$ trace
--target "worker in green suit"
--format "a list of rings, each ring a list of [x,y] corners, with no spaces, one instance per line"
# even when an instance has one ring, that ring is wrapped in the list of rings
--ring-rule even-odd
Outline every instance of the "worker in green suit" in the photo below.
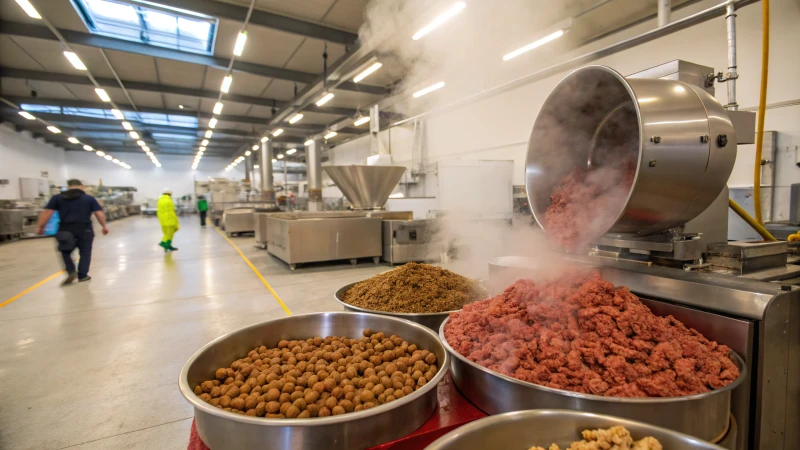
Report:
[[[206,219],[208,208],[208,204],[206,199],[202,194],[198,198],[197,206],[200,218],[201,227],[206,227]]]
[[[163,194],[159,199],[157,203],[157,215],[163,231],[163,238],[159,245],[164,248],[165,252],[174,251],[179,249],[172,246],[172,241],[175,233],[180,227],[174,204],[171,196],[173,192],[169,189],[164,189]]]

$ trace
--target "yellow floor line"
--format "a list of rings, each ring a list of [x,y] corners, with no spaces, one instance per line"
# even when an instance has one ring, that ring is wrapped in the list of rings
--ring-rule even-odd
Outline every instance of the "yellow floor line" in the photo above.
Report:
[[[37,283],[14,296],[0,304],[0,308],[1,308],[10,304],[25,295],[29,293],[43,285],[49,281],[59,276],[64,273],[64,269],[60,271],[55,273]]]
[[[258,270],[251,262],[243,253],[236,244],[227,237],[219,228],[215,227],[215,230],[235,249],[246,263],[253,271],[258,277],[265,286],[272,294],[277,301],[288,316],[292,316],[291,312],[276,292],[266,280]]]

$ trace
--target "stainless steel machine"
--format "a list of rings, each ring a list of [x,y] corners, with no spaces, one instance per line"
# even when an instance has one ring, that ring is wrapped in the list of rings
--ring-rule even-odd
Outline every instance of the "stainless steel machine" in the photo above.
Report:
[[[276,206],[264,206],[266,207],[256,208],[254,213],[255,225],[255,239],[258,246],[262,249],[266,249],[268,244],[268,217],[274,214],[282,212],[280,208]]]
[[[435,233],[435,221],[431,219],[411,220],[398,220],[384,219],[382,225],[382,239],[383,245],[382,260],[394,264],[416,261],[428,261],[440,258],[439,247],[432,244]]]
[[[221,223],[221,226],[228,236],[238,235],[244,233],[253,233],[255,230],[255,209],[251,207],[235,207],[231,208],[227,208],[223,211]]]
[[[559,231],[549,226],[546,214],[554,188],[571,170],[581,170],[584,183],[617,158],[632,158],[636,170],[621,206],[591,213],[611,215],[604,235],[562,257],[573,264],[597,267],[608,281],[631,288],[658,315],[670,314],[714,340],[728,345],[744,359],[748,379],[733,390],[730,409],[737,425],[737,449],[797,449],[800,435],[800,292],[796,286],[797,271],[786,264],[787,243],[756,243],[728,242],[718,228],[727,223],[727,181],[733,167],[737,144],[752,139],[751,116],[726,109],[708,92],[713,89],[713,69],[677,61],[627,78],[604,66],[588,66],[572,72],[551,92],[534,124],[526,160],[526,186],[533,215],[548,237]],[[535,278],[553,267],[552,258],[528,258],[502,258],[490,263],[490,279],[495,290],[522,276]]]

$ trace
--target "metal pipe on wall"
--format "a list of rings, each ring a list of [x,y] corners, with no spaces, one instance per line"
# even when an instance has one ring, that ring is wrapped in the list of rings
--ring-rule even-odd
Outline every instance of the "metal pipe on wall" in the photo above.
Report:
[[[730,110],[738,110],[738,104],[736,100],[736,84],[738,76],[737,69],[737,54],[736,31],[736,21],[735,6],[732,1],[727,4],[726,11],[727,39],[728,43],[728,74],[726,75],[727,81],[728,103],[725,107]]]
[[[261,143],[260,160],[262,202],[275,203],[275,194],[273,180],[273,172],[272,159],[273,149],[271,140],[266,140]]]
[[[658,0],[658,26],[662,27],[670,23],[671,5],[671,0]]]
[[[322,139],[315,139],[307,147],[307,169],[309,202],[308,207],[310,212],[317,212],[323,210],[322,192],[322,177],[321,156],[323,141]]]
[[[252,157],[247,155],[245,155],[245,179],[251,183],[251,191],[252,189],[253,176],[252,165],[253,167],[252,161]]]
[[[380,112],[379,105],[377,104],[371,106],[369,111],[370,119],[369,125],[370,127],[370,143],[371,155],[380,154],[378,155],[388,154],[388,152],[381,148],[378,135],[380,130]]]

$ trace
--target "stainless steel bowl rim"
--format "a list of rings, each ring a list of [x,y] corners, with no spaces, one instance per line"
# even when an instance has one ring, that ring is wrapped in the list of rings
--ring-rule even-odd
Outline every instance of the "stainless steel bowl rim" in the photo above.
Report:
[[[551,92],[545,100],[545,103],[555,90],[563,83],[572,78],[575,73],[588,70],[601,70],[609,73],[618,78],[628,93],[633,103],[638,120],[639,145],[636,172],[630,188],[628,190],[625,200],[621,209],[614,221],[612,226],[618,223],[623,216],[633,194],[633,189],[638,180],[644,154],[643,149],[643,141],[642,116],[637,96],[630,85],[621,73],[610,67],[602,65],[588,65],[572,71],[561,80]],[[531,212],[538,225],[547,233],[543,221],[538,217],[533,207],[534,203],[531,197],[532,193],[526,193],[526,197],[530,206]],[[529,149],[531,144],[529,141],[528,147]]]
[[[426,383],[423,387],[395,401],[366,410],[321,418],[285,419],[275,419],[263,417],[252,417],[241,414],[224,411],[207,403],[199,398],[189,386],[188,381],[188,375],[189,369],[194,362],[204,351],[232,335],[247,329],[259,327],[267,323],[292,320],[292,318],[317,315],[370,315],[365,313],[345,312],[323,312],[294,315],[256,323],[230,332],[213,340],[194,353],[182,369],[179,376],[179,388],[184,398],[192,404],[194,408],[199,409],[208,414],[246,424],[282,427],[291,426],[321,426],[349,422],[353,420],[390,410],[413,401],[430,390],[435,389],[448,372],[450,357],[446,347],[444,360],[440,365],[440,369],[430,382]],[[426,327],[404,319],[382,316],[388,319],[402,322],[407,325],[418,328],[438,340],[436,333]]]
[[[344,301],[342,299],[339,295],[343,296],[345,292],[360,282],[354,282],[343,287],[336,291],[335,295],[335,299],[344,306],[361,312],[375,314],[394,316],[402,318],[405,317],[430,317],[448,315],[452,312],[460,311],[461,309],[435,313],[405,313],[367,309],[355,306]]]
[[[471,361],[452,348],[447,341],[444,334],[444,329],[450,318],[448,318],[440,326],[439,335],[440,339],[447,352],[467,364],[482,371],[500,378],[506,381],[560,395],[602,402],[627,403],[659,403],[691,401],[733,390],[743,382],[747,374],[747,369],[745,363],[737,353],[732,350],[729,355],[740,370],[740,374],[738,378],[723,388],[686,396],[664,397],[637,397],[633,398],[627,397],[601,396],[581,393],[548,387],[520,380],[494,371]]]
[[[432,443],[426,448],[434,450],[445,446],[448,442],[456,440],[461,435],[496,423],[518,418],[537,417],[548,415],[567,415],[578,416],[589,419],[614,421],[619,425],[625,427],[633,425],[642,426],[668,434],[678,435],[705,444],[712,444],[690,435],[647,423],[619,417],[580,411],[556,409],[536,409],[534,410],[513,411],[484,417],[467,424],[459,427],[454,430],[449,432]],[[537,445],[543,443],[533,443],[530,445]],[[576,436],[577,440],[582,436]]]

